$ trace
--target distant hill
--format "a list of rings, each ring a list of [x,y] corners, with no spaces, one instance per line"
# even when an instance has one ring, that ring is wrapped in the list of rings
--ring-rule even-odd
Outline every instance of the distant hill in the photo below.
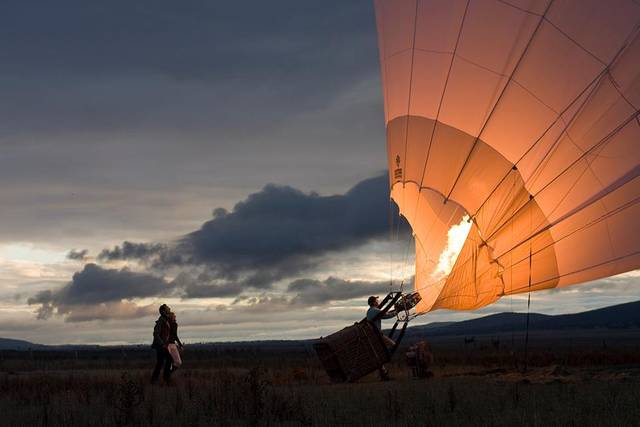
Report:
[[[424,325],[420,326],[420,328],[427,329],[431,329],[440,328],[451,325],[455,324],[456,322],[451,321],[449,322],[434,322]]]
[[[15,339],[0,338],[0,350],[20,350],[39,349],[46,348],[46,346],[32,343],[27,341]]]
[[[640,328],[640,301],[632,302],[574,314],[556,315],[547,315],[531,313],[529,329],[533,331],[552,331],[576,329],[593,329],[597,328],[610,329]],[[521,331],[526,328],[527,313],[500,313],[476,319],[440,325],[436,323],[422,326],[415,326],[408,329],[407,333],[411,335],[424,333],[430,336],[446,336],[476,334],[488,334],[506,332]]]
[[[530,323],[529,330],[534,331],[550,331],[604,329],[640,329],[640,301],[637,301],[574,314],[556,315],[546,315],[535,313],[530,313]],[[407,338],[410,339],[422,336],[433,337],[492,334],[525,331],[527,313],[500,313],[470,320],[457,322],[438,322],[417,326],[412,326],[407,329]],[[314,338],[309,340],[272,340],[264,341],[207,343],[191,344],[191,346],[226,348],[302,348],[314,342]],[[0,350],[75,350],[93,350],[101,348],[114,348],[92,345],[68,345],[48,346],[15,339],[0,338]],[[148,348],[148,345],[114,346],[132,348],[133,347]]]

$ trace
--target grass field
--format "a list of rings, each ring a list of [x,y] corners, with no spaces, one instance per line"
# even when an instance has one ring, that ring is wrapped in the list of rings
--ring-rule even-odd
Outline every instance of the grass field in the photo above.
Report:
[[[640,356],[636,341],[625,341],[616,346],[606,345],[598,339],[568,346],[566,339],[555,342],[534,336],[527,355],[528,368],[525,372],[523,349],[492,345],[489,339],[478,338],[472,345],[464,345],[462,338],[434,342],[435,362],[431,379],[413,379],[399,354],[390,366],[393,382],[378,382],[374,374],[355,384],[330,384],[308,346],[253,347],[247,346],[216,348],[194,346],[186,351],[184,368],[176,373],[172,385],[149,385],[149,377],[154,355],[147,349],[118,349],[54,352],[2,352],[0,364],[0,413],[3,426],[111,426],[311,425],[510,426],[514,425],[541,426],[640,425]]]

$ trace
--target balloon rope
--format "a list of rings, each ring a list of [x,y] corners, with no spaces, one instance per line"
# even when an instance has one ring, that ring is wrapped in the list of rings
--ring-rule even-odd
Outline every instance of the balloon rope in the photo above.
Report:
[[[548,4],[543,14],[540,18],[525,47],[519,57],[496,101],[493,105],[477,136],[476,136],[472,146],[468,153],[462,166],[456,177],[452,186],[449,192],[445,198],[445,204],[453,192],[475,149],[482,135],[498,106],[502,100],[505,93],[524,59],[543,22],[545,22],[545,18],[552,5],[555,0],[551,0]]]
[[[511,293],[513,289],[513,268],[510,268],[510,306],[512,314],[514,312],[513,307],[513,293]],[[511,351],[515,362],[517,363],[516,355],[515,350],[515,328],[512,328],[511,343]],[[513,252],[509,252],[509,261],[510,261],[509,265],[512,266],[513,264]],[[511,229],[511,242],[514,238],[514,228],[512,224]]]
[[[412,94],[413,96],[413,76],[414,68],[415,48],[417,29],[418,11],[420,0],[416,0],[414,15],[414,24],[411,51],[411,58],[409,80],[409,92],[407,102],[407,111],[405,129],[405,135],[403,160],[403,166],[406,170],[406,157],[408,142],[409,122]],[[393,288],[393,263],[392,258],[393,248],[392,246],[390,256],[391,269],[390,292]],[[400,212],[398,212],[398,218],[396,234],[397,240],[395,241],[399,242],[400,228]],[[404,280],[404,262],[407,262],[401,259],[401,273],[400,280]],[[403,183],[403,199],[404,201],[404,181]],[[393,186],[392,183],[390,190],[390,192]],[[403,285],[400,286],[401,290]]]
[[[575,274],[584,272],[593,268],[600,267],[623,260],[627,258],[636,256],[640,255],[640,251],[636,251],[625,255],[609,259],[602,262],[569,272],[563,274],[559,274],[553,277],[547,278],[538,282],[532,282],[532,288],[535,286],[545,282],[549,282],[552,281]],[[451,295],[441,299],[441,301],[447,300],[447,299],[459,297],[461,295]],[[526,284],[524,287],[525,291],[527,287]],[[474,296],[473,294],[468,296]],[[520,288],[516,289],[519,291]],[[519,292],[513,292],[516,293],[521,293]]]
[[[532,272],[532,260],[531,245],[530,243],[529,258],[529,272],[528,285],[529,289],[528,293],[527,310],[526,322],[525,345],[525,354],[524,371],[526,372],[528,368],[528,348],[529,336],[530,314],[531,296],[531,292],[532,278],[531,280]]]
[[[445,80],[442,93],[439,102],[432,130],[431,131],[427,152],[423,166],[419,188],[421,189],[423,183],[430,154],[430,149],[432,144],[444,99],[447,89],[455,57],[457,52],[469,6],[469,0],[467,1],[458,32],[454,48],[448,70]]]
[[[445,80],[443,90],[439,102],[433,127],[431,131],[427,152],[423,166],[420,182],[417,187],[418,195],[414,209],[413,220],[408,222],[411,224],[415,223],[417,216],[420,199],[419,195],[422,190],[427,166],[430,154],[430,149],[435,133],[436,126],[438,121],[451,74],[454,61],[461,37],[469,6],[470,1],[468,0],[467,1],[464,12],[462,17],[450,63]],[[411,242],[411,239],[408,240],[408,246]],[[405,183],[403,181],[403,192]],[[429,230],[432,228],[433,224],[431,224]],[[406,149],[406,140],[405,142],[405,151]],[[406,120],[410,120],[408,116]]]
[[[608,78],[612,84],[612,85],[616,91],[621,97],[629,106],[635,110],[637,110],[639,107],[635,105],[626,97],[624,93],[620,90],[618,82],[616,82],[614,77],[613,76],[609,71],[607,74]]]
[[[626,42],[618,51],[606,68],[583,89],[558,116],[554,121],[543,133],[527,150],[518,160],[512,169],[506,174],[502,178],[485,199],[473,215],[473,219],[478,215],[480,211],[508,176],[511,175],[513,170],[517,170],[517,166],[524,158],[562,117],[562,115],[567,111],[591,88],[587,96],[573,115],[568,122],[565,122],[565,126],[563,130],[547,152],[540,163],[535,169],[538,169],[558,142],[561,136],[575,120],[587,102],[591,99],[595,92],[600,86],[604,77],[610,73],[610,69],[616,62],[628,46],[635,40],[638,35],[638,27],[628,35]],[[592,147],[578,159],[561,172],[545,185],[536,195],[538,195],[572,167],[581,159],[607,141],[627,124],[631,120],[635,117],[638,121],[638,110],[628,120]],[[530,201],[528,201],[512,215],[504,221],[502,225],[495,230],[486,240],[488,240],[511,221]],[[520,243],[520,244],[536,236],[532,236]],[[425,287],[434,285],[431,283]],[[618,91],[623,98],[623,94]]]
[[[528,274],[528,287],[527,310],[526,322],[525,345],[525,352],[524,371],[526,372],[528,368],[528,347],[529,337],[530,315],[531,296],[532,276],[532,240],[529,240],[529,260],[528,265],[529,269]],[[530,225],[530,231],[532,226],[532,212],[530,211],[529,219]]]
[[[390,246],[389,253],[389,293],[392,289],[393,285],[393,257],[394,235],[394,221],[393,202],[391,198],[389,198],[388,205],[388,212],[389,234],[389,242]]]
[[[531,151],[547,132],[556,124],[559,119],[562,119],[562,114],[570,108],[577,100],[581,98],[584,93],[590,88],[595,82],[596,84],[592,89],[587,98],[584,102],[588,101],[600,83],[601,82],[597,80],[601,80],[603,76],[610,72],[608,69],[615,61],[619,57],[621,52],[629,45],[627,44],[623,45],[609,65],[603,72],[596,77],[596,79],[584,88],[584,89],[569,105],[543,134],[539,139],[534,142],[532,146],[530,146],[522,157],[515,163],[517,164],[527,153]],[[491,197],[496,190],[501,184],[504,180],[506,176],[507,177],[511,174],[510,170],[500,181],[497,186],[493,189],[489,195],[482,203],[474,215],[474,216],[478,214],[478,212],[486,203]],[[429,149],[427,155],[427,160],[428,160],[428,156],[433,137],[435,131],[435,127],[437,124],[437,116],[436,121],[432,130],[431,136],[431,140],[429,142]],[[443,100],[446,90],[446,85],[448,81],[448,77],[447,75],[447,80],[445,83],[445,89],[441,97],[438,111],[438,115],[443,102]],[[576,113],[572,118],[566,125],[564,129],[565,131],[572,123],[576,115],[580,112],[581,106]],[[465,18],[463,17],[462,23],[458,35],[458,40],[456,43],[456,50],[457,48],[458,42],[460,38],[460,34],[461,34]],[[426,161],[423,167],[423,176],[421,180],[420,191],[422,188],[422,182],[424,178],[424,174],[426,170],[427,162],[429,161]],[[566,171],[566,170],[562,172],[544,187],[541,191],[545,189],[550,183],[554,181]],[[418,216],[417,215],[418,212],[417,205],[420,201],[420,198],[417,199],[414,215]],[[503,225],[497,231],[502,228],[505,224],[509,223],[514,215],[507,219]],[[453,56],[451,61],[448,75],[449,75],[450,74],[453,62]],[[407,144],[407,140],[405,140],[405,151]],[[459,175],[456,181],[457,181],[463,170],[461,170]],[[567,169],[573,167],[572,163]],[[415,36],[415,25],[414,27],[414,38]],[[637,121],[638,119],[637,114],[635,117]],[[415,47],[415,38],[414,40],[414,49]],[[416,10],[418,6],[416,3]],[[465,10],[465,17],[466,15],[466,8]],[[416,13],[416,20],[417,18],[417,11]],[[404,269],[404,262],[403,264],[403,271]],[[405,136],[408,138],[407,133]],[[557,140],[553,143],[556,144]],[[454,57],[455,55],[455,49],[454,51]],[[412,68],[412,74],[413,72],[413,66]],[[548,7],[552,4],[550,3]],[[622,94],[620,95],[624,98]],[[494,232],[492,236],[495,234]],[[406,256],[405,261],[406,263]],[[468,8],[468,2],[467,5]],[[523,54],[524,57],[524,51]],[[409,241],[410,244],[410,238]],[[637,31],[636,34],[637,36]],[[533,40],[533,35],[532,38]],[[516,67],[517,69],[517,64]],[[617,91],[617,86],[616,89]],[[503,92],[504,94],[504,89]],[[407,125],[408,127],[408,122]],[[455,182],[454,185],[455,187]],[[452,190],[453,192],[453,187]]]
[[[604,69],[590,82],[584,88],[558,115],[556,118],[534,142],[527,149],[514,164],[513,168],[502,177],[502,178],[480,205],[472,217],[476,217],[480,211],[493,195],[503,182],[520,163],[537,145],[543,138],[556,124],[562,117],[587,91],[591,86],[592,89],[581,104],[574,113],[558,136],[544,155],[541,161],[534,169],[534,174],[549,155],[559,141],[564,132],[571,126],[586,104],[592,97],[600,86],[605,76],[610,73],[610,70],[628,46],[633,42],[640,32],[640,27],[634,29],[628,36],[625,42]]]
[[[623,121],[622,123],[590,148],[591,149],[585,151],[563,170],[549,181],[539,190],[535,194],[531,195],[529,199],[508,218],[501,226],[496,228],[485,240],[489,241],[493,237],[500,231],[515,217],[538,196],[541,192],[545,190],[553,183],[562,176],[580,161],[595,151],[599,148],[603,148],[615,135],[640,114],[640,110],[637,110]]]
[[[412,234],[413,239],[409,238],[405,247],[404,255],[401,272],[401,277],[404,279],[405,272],[408,265],[409,257],[409,250],[411,245],[412,239],[415,243],[420,245],[424,254],[427,259],[427,264],[429,261],[429,253],[415,233]],[[435,215],[429,226],[425,235],[429,236],[435,224],[443,210],[446,204],[442,203],[438,211],[437,215]],[[457,210],[453,210],[446,224],[450,224]],[[414,287],[416,291],[417,289],[415,279],[415,274],[414,276]],[[414,215],[414,221],[417,217],[417,211]],[[416,209],[418,208],[418,204],[416,202]],[[420,197],[419,193],[417,197]]]
[[[537,250],[537,251],[531,254],[533,255],[540,253],[546,249],[578,232],[582,231],[614,215],[639,203],[640,201],[640,197],[639,197],[611,211],[604,214],[583,226],[576,229],[566,235],[561,237]],[[536,235],[533,235],[517,244],[497,257],[495,258],[500,258],[508,254],[512,254],[515,248],[530,241]],[[525,257],[518,260],[510,264],[505,270],[508,269],[513,273],[513,267],[528,259]],[[603,263],[588,267],[589,268],[615,261],[626,257],[635,255],[637,253],[633,253],[622,257],[606,261]],[[464,267],[469,261],[470,259],[461,264],[457,264],[454,268],[451,273],[453,273]],[[583,269],[544,280],[545,281],[553,280],[569,274],[571,274],[585,270]],[[479,276],[485,275],[492,267],[488,266]],[[421,290],[438,282],[434,282],[415,290]],[[552,225],[556,225],[573,216],[569,216]],[[509,294],[515,294],[513,286]],[[515,288],[516,292],[521,288]],[[533,283],[533,285],[537,285],[539,283]]]
[[[411,52],[411,57],[409,79],[409,91],[407,103],[407,112],[405,128],[405,137],[403,164],[406,170],[406,161],[408,141],[409,121],[410,115],[411,101],[413,93],[413,79],[414,65],[416,37],[417,29],[418,9],[420,1],[416,0],[416,3],[414,15],[414,24],[412,41]]]
[[[534,253],[535,255],[580,231],[584,230],[599,223],[604,220],[617,214],[628,208],[632,207],[640,202],[640,197],[636,197],[628,202],[612,210],[605,213],[580,227],[561,237],[557,237],[553,242],[546,245]],[[536,237],[541,233],[550,229],[566,220],[571,218],[576,214],[582,211],[581,209],[567,216],[543,229],[536,232],[496,257],[496,258],[500,258],[516,249],[518,247],[522,245]],[[602,199],[600,197],[592,202],[590,205]],[[518,261],[519,263],[525,259],[522,259]]]

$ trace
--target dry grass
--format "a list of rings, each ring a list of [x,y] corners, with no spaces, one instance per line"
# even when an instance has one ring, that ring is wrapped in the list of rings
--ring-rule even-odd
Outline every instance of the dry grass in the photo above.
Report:
[[[596,354],[586,349],[576,349],[573,353],[554,355],[544,348],[530,352],[530,370],[522,373],[520,356],[508,351],[480,351],[464,353],[458,349],[442,349],[437,353],[433,379],[412,380],[399,356],[391,368],[394,381],[381,384],[373,375],[356,384],[329,384],[313,355],[299,349],[261,351],[248,349],[235,351],[192,351],[185,355],[185,368],[177,372],[172,386],[152,386],[148,384],[152,355],[149,350],[131,351],[127,354],[93,352],[56,354],[35,353],[33,359],[4,354],[0,376],[0,409],[3,426],[104,426],[319,425],[410,425],[537,426],[640,425],[640,372],[637,350],[602,349]]]

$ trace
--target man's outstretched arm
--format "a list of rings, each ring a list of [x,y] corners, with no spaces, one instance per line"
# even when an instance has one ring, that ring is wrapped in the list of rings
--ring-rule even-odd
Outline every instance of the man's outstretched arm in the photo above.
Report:
[[[395,310],[391,310],[382,316],[382,319],[389,319],[395,317],[396,317],[397,314]]]

